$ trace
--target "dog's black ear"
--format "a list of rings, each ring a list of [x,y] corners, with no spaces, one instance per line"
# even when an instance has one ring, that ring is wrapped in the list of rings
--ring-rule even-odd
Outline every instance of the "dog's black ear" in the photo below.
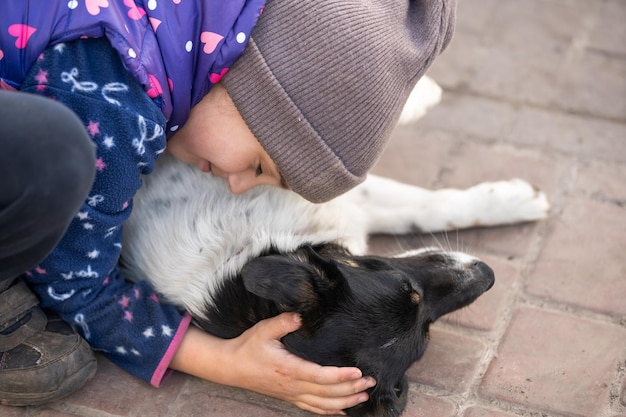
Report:
[[[317,282],[319,281],[318,272],[313,266],[306,262],[279,255],[271,255],[254,259],[242,267],[241,275],[246,289],[260,297],[271,300],[282,305],[288,311],[301,311],[318,304]]]

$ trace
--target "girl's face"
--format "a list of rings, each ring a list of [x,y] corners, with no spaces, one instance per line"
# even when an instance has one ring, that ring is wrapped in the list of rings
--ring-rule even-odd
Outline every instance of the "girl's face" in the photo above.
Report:
[[[276,165],[246,125],[224,87],[218,83],[210,91],[197,105],[192,108],[187,122],[167,142],[167,151],[182,162],[194,165],[204,172],[226,179],[231,193],[240,194],[258,185],[272,185],[281,187],[285,186]]]

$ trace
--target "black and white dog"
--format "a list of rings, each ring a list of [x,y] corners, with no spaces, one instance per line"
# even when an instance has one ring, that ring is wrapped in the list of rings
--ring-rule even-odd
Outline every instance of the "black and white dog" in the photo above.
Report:
[[[302,317],[302,328],[282,339],[286,348],[299,356],[323,365],[355,366],[376,379],[377,385],[371,389],[369,401],[346,411],[351,416],[398,417],[404,408],[408,389],[404,374],[410,365],[421,357],[426,349],[430,324],[445,314],[468,305],[494,284],[494,272],[477,258],[463,253],[431,249],[416,250],[393,257],[367,256],[367,236],[372,233],[393,233],[432,232],[480,225],[485,226],[536,220],[547,216],[548,205],[545,195],[521,180],[484,183],[466,190],[447,189],[432,191],[374,176],[343,196],[324,204],[311,204],[292,192],[274,187],[260,187],[240,195],[231,195],[224,181],[163,155],[135,199],[133,214],[125,226],[122,264],[128,277],[148,280],[170,302],[190,312],[196,325],[222,338],[236,337],[259,321],[286,311],[298,311]]]

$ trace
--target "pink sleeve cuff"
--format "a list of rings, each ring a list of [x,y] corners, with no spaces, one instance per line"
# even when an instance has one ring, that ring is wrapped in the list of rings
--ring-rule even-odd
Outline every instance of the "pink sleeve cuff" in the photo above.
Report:
[[[13,87],[4,81],[5,80],[0,79],[0,90],[15,91],[17,91],[17,89]]]
[[[152,376],[150,383],[155,387],[159,387],[171,372],[169,366],[191,322],[191,317],[187,312],[181,321],[172,341]]]

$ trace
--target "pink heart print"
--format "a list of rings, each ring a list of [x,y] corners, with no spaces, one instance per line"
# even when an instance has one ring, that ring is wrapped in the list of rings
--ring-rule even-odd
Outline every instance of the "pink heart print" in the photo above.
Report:
[[[215,84],[219,82],[223,77],[228,72],[229,68],[224,68],[219,74],[217,73],[211,73],[209,77],[211,83]]]
[[[101,8],[105,8],[109,6],[109,4],[108,0],[85,0],[85,2],[88,13],[94,16],[99,14]]]
[[[202,43],[204,43],[203,51],[207,54],[211,54],[215,49],[219,43],[223,38],[223,36],[213,32],[202,32],[200,39]]]
[[[151,98],[155,98],[162,94],[163,92],[162,88],[158,80],[154,75],[150,74],[149,73],[149,78],[151,86],[151,87],[147,92],[147,93]]]
[[[154,18],[149,18],[149,20],[153,29],[154,32],[156,32],[159,26],[162,22],[161,20]]]
[[[138,8],[135,3],[134,0],[124,0],[124,4],[131,9],[128,11],[128,15],[130,19],[134,20],[138,20],[142,18],[146,13],[144,9],[142,8]]]
[[[12,36],[16,37],[15,45],[18,49],[22,49],[26,47],[29,39],[32,35],[37,29],[24,24],[13,24],[8,27],[8,33]]]

